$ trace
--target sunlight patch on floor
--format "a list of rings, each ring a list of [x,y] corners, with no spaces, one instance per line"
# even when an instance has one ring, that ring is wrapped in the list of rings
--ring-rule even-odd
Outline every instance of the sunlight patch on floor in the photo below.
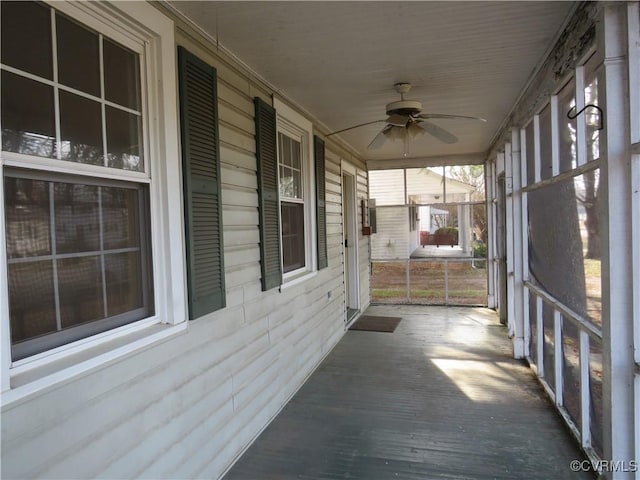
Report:
[[[471,400],[475,402],[494,402],[503,399],[509,388],[513,388],[513,379],[509,373],[499,366],[494,363],[484,361],[436,358],[431,360],[436,367],[443,373]]]

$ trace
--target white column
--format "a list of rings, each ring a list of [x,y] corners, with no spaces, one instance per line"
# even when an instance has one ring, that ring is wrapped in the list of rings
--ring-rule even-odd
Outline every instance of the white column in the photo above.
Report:
[[[509,242],[513,251],[512,260],[513,289],[512,294],[514,306],[513,310],[514,318],[514,358],[525,358],[525,330],[524,321],[525,315],[523,275],[523,247],[522,228],[523,222],[522,199],[521,151],[520,132],[518,128],[512,128],[511,134],[511,141],[512,215],[510,220],[513,225],[511,238]]]
[[[627,66],[626,3],[608,3],[603,5],[598,24],[598,47],[604,54],[604,80],[601,94],[605,128],[601,137],[601,155],[604,161],[601,173],[601,193],[603,201],[602,235],[603,329],[603,357],[604,453],[605,459],[626,464],[634,459],[633,396],[634,363],[633,352],[633,277],[630,254],[633,250],[631,228],[631,195],[630,138]],[[605,472],[605,477],[616,480],[633,478],[633,474],[629,472]]]
[[[487,250],[486,265],[488,280],[488,298],[487,300],[489,308],[497,308],[496,295],[496,280],[497,272],[496,265],[494,261],[496,256],[495,247],[497,228],[496,226],[495,217],[496,206],[495,201],[495,193],[497,188],[495,170],[495,159],[485,162],[485,195],[487,222]]]

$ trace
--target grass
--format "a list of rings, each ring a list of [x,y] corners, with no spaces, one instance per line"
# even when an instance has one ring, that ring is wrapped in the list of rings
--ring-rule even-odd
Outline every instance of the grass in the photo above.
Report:
[[[597,259],[584,259],[584,263],[585,275],[587,277],[601,277],[601,260]]]
[[[445,290],[445,261],[435,261],[423,262],[419,261],[410,263],[410,296],[412,300],[421,303],[446,303],[451,305],[486,304],[487,297],[486,282],[486,270],[481,268],[473,268],[470,262],[450,262],[446,265],[447,273],[448,295]],[[388,302],[407,302],[407,277],[406,262],[374,262],[372,270],[372,300],[383,303]]]
[[[406,297],[406,289],[372,289],[372,297],[377,298],[393,298],[397,297],[404,298]],[[486,290],[468,290],[449,290],[449,298],[462,298],[477,297],[484,298],[486,295]],[[431,290],[411,289],[410,293],[411,297],[422,298],[445,298],[445,290]]]

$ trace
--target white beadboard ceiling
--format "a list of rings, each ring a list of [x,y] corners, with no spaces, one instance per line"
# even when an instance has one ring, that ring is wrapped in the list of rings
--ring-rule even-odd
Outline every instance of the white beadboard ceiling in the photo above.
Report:
[[[485,152],[532,73],[550,47],[572,8],[574,2],[546,1],[456,2],[395,1],[391,2],[242,2],[176,1],[171,4],[257,73],[333,131],[357,124],[385,118],[385,105],[400,98],[392,86],[398,82],[409,82],[415,85],[406,98],[422,101],[424,112],[479,116],[487,119],[487,123],[462,120],[432,120],[460,138],[458,143],[447,145],[426,134],[411,142],[408,157],[424,158]],[[380,150],[367,150],[367,145],[385,124],[379,123],[345,132],[339,135],[367,160],[397,159],[403,157],[403,143],[389,141]]]

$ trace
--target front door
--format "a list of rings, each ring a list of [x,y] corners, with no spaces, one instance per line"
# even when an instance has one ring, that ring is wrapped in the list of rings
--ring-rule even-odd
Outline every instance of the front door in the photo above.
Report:
[[[356,194],[355,169],[343,164],[342,189],[343,239],[343,244],[345,287],[345,294],[346,314],[345,321],[348,322],[359,312],[359,306],[358,251],[358,236],[356,208]]]

